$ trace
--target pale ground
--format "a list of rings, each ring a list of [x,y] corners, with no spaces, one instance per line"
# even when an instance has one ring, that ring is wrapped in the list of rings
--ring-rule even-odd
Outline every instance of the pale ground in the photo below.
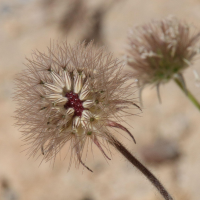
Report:
[[[112,159],[108,164],[98,150],[94,149],[94,160],[90,154],[87,159],[87,165],[94,170],[93,174],[81,167],[77,170],[73,165],[68,173],[68,159],[58,159],[53,167],[50,163],[44,163],[39,166],[41,159],[28,158],[23,150],[20,131],[13,126],[15,105],[12,100],[14,75],[24,68],[25,56],[30,57],[33,49],[45,51],[50,42],[50,38],[61,41],[67,38],[70,43],[79,40],[80,27],[76,27],[67,37],[59,28],[59,22],[66,8],[65,1],[54,1],[49,8],[47,1],[21,0],[0,0],[0,7],[0,200],[12,200],[16,199],[25,200],[117,200],[161,200],[162,198],[141,173],[131,166],[121,155],[114,151]],[[128,146],[132,153],[144,163],[144,146],[152,144],[159,138],[169,140],[171,145],[180,153],[180,158],[154,165],[146,161],[146,166],[155,174],[177,200],[200,200],[200,126],[199,122],[200,114],[173,82],[171,82],[161,87],[162,105],[158,103],[155,89],[146,88],[143,94],[144,106],[143,112],[140,117],[134,116],[127,122],[134,128],[128,127],[137,140],[136,146],[132,141],[123,139],[124,144]],[[117,57],[121,57],[125,48],[127,31],[130,27],[144,23],[152,19],[159,19],[172,14],[191,23],[200,29],[200,0],[121,0],[106,15],[103,22],[103,33],[105,44]],[[195,86],[192,70],[188,69],[185,74],[187,85],[200,101],[200,88]],[[89,0],[88,4],[92,9],[104,1]],[[198,68],[200,62],[196,63],[194,67]],[[168,146],[166,151],[170,151],[172,147]],[[162,151],[162,146],[156,152]]]

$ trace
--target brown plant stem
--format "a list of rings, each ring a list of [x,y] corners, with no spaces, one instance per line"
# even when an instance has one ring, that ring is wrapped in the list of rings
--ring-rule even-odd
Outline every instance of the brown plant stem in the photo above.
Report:
[[[126,149],[116,138],[112,137],[112,141],[110,141],[110,144],[112,144],[126,159],[134,165],[137,169],[143,173],[146,177],[157,189],[164,198],[166,200],[173,200],[173,199],[160,182],[146,167],[142,164]]]

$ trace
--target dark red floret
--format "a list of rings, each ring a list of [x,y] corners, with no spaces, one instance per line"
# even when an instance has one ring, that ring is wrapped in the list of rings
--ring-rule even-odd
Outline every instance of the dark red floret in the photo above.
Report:
[[[79,98],[78,94],[71,92],[70,92],[65,95],[68,99],[68,102],[64,105],[65,109],[72,108],[75,110],[74,116],[81,116],[82,114],[82,112],[84,109],[82,105],[82,101]]]

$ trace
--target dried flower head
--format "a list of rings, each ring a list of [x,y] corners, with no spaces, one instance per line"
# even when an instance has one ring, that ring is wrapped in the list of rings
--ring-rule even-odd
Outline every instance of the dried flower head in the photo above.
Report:
[[[98,147],[105,157],[109,159],[102,147],[111,142],[113,137],[108,127],[113,127],[121,129],[125,131],[134,139],[128,130],[117,122],[121,121],[126,109],[128,105],[138,106],[131,101],[130,90],[133,89],[133,83],[125,84],[128,80],[127,76],[122,74],[123,66],[109,54],[104,53],[102,49],[94,49],[92,42],[85,47],[84,44],[78,44],[72,47],[65,43],[60,44],[58,43],[48,48],[48,54],[37,52],[33,53],[32,60],[28,59],[27,68],[20,74],[16,80],[16,100],[19,106],[16,112],[17,124],[21,126],[26,141],[31,145],[29,154],[33,156],[41,149],[45,160],[47,161],[55,158],[57,154],[66,143],[70,142],[71,157],[70,165],[73,159],[76,164],[81,164],[90,170],[82,161],[82,155],[85,144],[89,141]]]
[[[160,83],[164,83],[168,81],[177,75],[180,75],[185,68],[192,64],[195,55],[199,53],[199,47],[197,47],[197,42],[199,41],[200,33],[196,33],[192,32],[191,27],[187,24],[178,20],[174,17],[170,17],[159,21],[153,21],[146,25],[135,27],[131,32],[129,36],[129,46],[127,58],[127,64],[135,70],[134,75],[138,76],[139,84],[140,86],[144,86],[146,84],[153,84],[159,86]]]

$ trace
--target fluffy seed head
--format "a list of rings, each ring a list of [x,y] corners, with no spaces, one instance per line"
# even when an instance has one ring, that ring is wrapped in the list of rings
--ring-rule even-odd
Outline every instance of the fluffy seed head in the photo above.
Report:
[[[173,17],[169,17],[160,21],[153,21],[146,25],[135,27],[131,32],[129,36],[129,47],[128,51],[127,60],[128,65],[134,69],[134,75],[138,76],[139,83],[142,87],[145,84],[155,84],[164,83],[171,79],[176,74],[180,73],[191,64],[193,60],[195,55],[199,53],[199,47],[197,47],[197,42],[199,41],[200,33],[196,33],[192,32],[191,28],[188,24],[184,23]]]
[[[96,145],[104,155],[108,158],[102,147],[111,140],[109,127],[119,128],[125,131],[130,135],[130,132],[118,123],[123,115],[126,105],[136,105],[131,101],[130,92],[133,88],[133,83],[126,84],[129,78],[121,73],[123,66],[109,54],[104,53],[102,49],[94,49],[92,42],[86,47],[82,44],[78,44],[72,47],[65,43],[60,44],[58,43],[51,46],[48,50],[48,54],[42,53],[38,51],[33,53],[32,60],[28,59],[27,68],[20,74],[16,80],[16,93],[15,98],[18,103],[18,108],[16,111],[17,124],[21,126],[25,139],[30,145],[30,155],[35,155],[41,149],[45,160],[47,161],[55,157],[62,147],[68,142],[70,143],[71,157],[71,161],[74,160],[78,165],[80,163],[90,170],[82,161],[82,155],[84,147],[87,141],[90,141]]]

